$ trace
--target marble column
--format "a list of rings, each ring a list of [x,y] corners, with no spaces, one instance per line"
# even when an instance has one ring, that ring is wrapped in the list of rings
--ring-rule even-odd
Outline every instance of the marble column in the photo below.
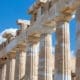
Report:
[[[15,61],[16,61],[15,57],[15,53],[13,51],[11,54],[10,52],[9,59],[10,60],[9,63],[10,64],[9,67],[10,65],[9,70],[9,79],[7,80],[15,80]]]
[[[10,61],[11,60],[7,59],[6,64],[6,80],[9,80],[9,76],[10,66]]]
[[[14,80],[15,68],[15,59],[14,58],[10,58],[14,55],[12,53],[7,56],[7,60],[5,61],[6,69],[5,73],[4,74],[6,75],[5,80]]]
[[[1,64],[0,66],[0,80],[1,78]]]
[[[51,33],[43,33],[45,34],[41,34],[40,39],[40,48],[39,53],[40,51],[39,56],[39,63],[38,68],[39,66],[38,71],[38,80],[52,80],[52,70],[51,59],[52,55],[51,57],[52,53],[52,37]]]
[[[16,52],[16,56],[15,60],[16,58],[15,67],[15,80],[19,80],[19,54],[17,50]]]
[[[4,63],[2,67],[1,78],[1,80],[6,80],[6,63]]]
[[[31,65],[31,53],[32,55],[31,50],[31,46],[28,42],[27,47],[28,45],[27,50],[27,54],[26,58],[27,56],[26,63],[26,80],[30,80],[30,73],[31,69],[30,71]]]
[[[38,48],[38,44],[37,43],[29,42],[28,47],[27,53],[27,57],[26,70],[27,77],[26,80],[38,80],[38,50],[37,52]]]
[[[54,80],[71,80],[71,75],[70,62],[70,40],[69,27],[69,22],[66,22],[62,21],[60,22],[59,22],[56,28],[56,34],[57,42],[55,52],[55,71]]]
[[[76,80],[80,80],[80,6],[77,10],[76,15],[77,26],[76,27]]]
[[[26,66],[26,46],[22,45],[19,45],[18,50],[16,56],[16,67],[15,72],[16,76],[15,74],[15,80],[25,80],[25,76],[26,76],[25,72]]]
[[[38,80],[38,65],[39,53],[39,43],[33,43],[33,52],[32,57],[33,55],[32,63],[33,61],[32,67],[33,65],[32,69],[33,67],[33,72],[32,77],[33,75],[32,79],[33,78],[32,80]]]

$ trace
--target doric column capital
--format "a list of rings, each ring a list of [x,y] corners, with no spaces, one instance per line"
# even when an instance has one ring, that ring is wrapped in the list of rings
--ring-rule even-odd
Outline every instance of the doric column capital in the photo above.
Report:
[[[8,57],[6,56],[1,58],[0,59],[0,64],[2,64],[6,63],[6,62],[8,59]]]
[[[24,51],[25,53],[26,49],[26,43],[21,43],[23,44],[19,44],[17,47],[17,51],[21,52]]]
[[[16,56],[16,51],[12,51],[8,54],[8,58],[11,59],[15,58]]]
[[[36,37],[37,36],[29,36],[28,39],[28,43],[29,43],[33,44],[38,43],[38,42],[40,38],[40,36]]]
[[[58,17],[57,16],[55,20],[57,24],[55,25],[58,25],[62,23],[69,22],[72,16],[72,14],[68,14],[64,13],[64,14]]]

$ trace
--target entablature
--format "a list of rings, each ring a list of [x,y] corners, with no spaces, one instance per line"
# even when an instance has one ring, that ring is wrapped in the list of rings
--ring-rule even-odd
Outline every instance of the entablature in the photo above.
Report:
[[[32,25],[36,24],[37,22],[41,23],[39,22],[40,20],[42,24],[44,24],[53,20],[56,21],[56,17],[59,22],[58,18],[59,20],[60,18],[64,20],[64,16],[66,21],[67,19],[68,21],[72,18],[71,17],[76,10],[80,4],[80,1],[78,0],[60,0],[54,1],[56,0],[50,0],[52,1],[52,5],[50,2],[51,1],[48,1],[39,7],[37,11],[36,9],[37,13],[36,11],[37,16],[33,16],[33,12],[32,14],[32,18],[36,17],[36,20],[32,22]],[[38,11],[41,7],[40,13],[42,13],[38,15],[38,13],[37,15]],[[50,4],[50,9],[49,7]],[[48,10],[48,8],[49,8],[49,9]],[[35,13],[35,10],[34,11]],[[46,10],[46,11],[45,12],[45,10]],[[38,18],[37,19],[37,17],[38,17]]]

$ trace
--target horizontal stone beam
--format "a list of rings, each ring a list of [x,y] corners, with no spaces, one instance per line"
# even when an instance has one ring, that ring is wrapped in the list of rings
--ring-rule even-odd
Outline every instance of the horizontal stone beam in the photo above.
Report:
[[[55,24],[54,23],[56,23],[57,24],[57,21],[60,21],[60,20],[70,20],[71,19],[71,17],[73,14],[76,11],[77,8],[80,5],[80,0],[57,0],[56,2],[53,2],[53,5],[51,6],[50,10],[47,9],[48,12],[45,14],[45,10],[44,13],[42,15],[39,14],[39,15],[37,16],[37,20],[36,21],[34,21],[34,23],[32,24],[34,27],[35,25],[39,25],[42,26],[44,24],[48,26],[55,26]],[[35,8],[33,8],[34,9],[32,14],[33,15],[34,12],[36,11],[36,13],[38,14],[39,8],[42,6],[41,4],[39,8],[37,8],[35,7]],[[45,3],[47,5],[47,3]],[[37,3],[36,3],[37,6]],[[62,5],[62,4],[64,4]],[[44,7],[44,6],[43,6]],[[45,6],[46,7],[46,6]],[[45,8],[46,9],[46,8]],[[53,21],[53,22],[52,21]],[[48,23],[49,22],[49,23]],[[52,22],[52,23],[51,22]],[[50,24],[51,24],[51,25]]]
[[[0,58],[6,55],[12,50],[15,48],[16,48],[17,45],[21,43],[25,40],[26,40],[26,35],[27,37],[26,31],[26,30],[23,32],[13,40],[5,47],[0,51]]]
[[[6,55],[12,50],[18,46],[19,44],[24,43],[22,42],[26,40],[27,41],[29,36],[36,36],[32,34],[34,33],[36,34],[40,34],[46,32],[52,32],[50,31],[54,32],[55,30],[55,28],[45,27],[40,27],[34,26],[36,27],[30,27],[26,30],[25,30],[19,34],[19,35],[14,38],[16,39],[14,39],[8,44],[7,45],[7,46],[3,48],[0,52],[0,58]]]

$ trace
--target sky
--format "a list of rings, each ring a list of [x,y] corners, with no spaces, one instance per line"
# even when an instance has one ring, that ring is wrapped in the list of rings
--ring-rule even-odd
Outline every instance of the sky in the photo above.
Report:
[[[0,0],[0,32],[4,30],[6,28],[10,28],[11,27],[15,28],[19,26],[16,25],[16,20],[20,18],[23,19],[30,19],[30,15],[27,14],[28,9],[34,1],[35,0]]]
[[[36,1],[34,0],[0,0],[0,33],[2,33],[5,29],[14,28],[14,29],[19,27],[16,23],[17,20],[20,19],[28,19],[28,21],[31,17],[32,16],[28,14],[28,10],[33,3],[34,2]],[[76,44],[75,46],[76,39],[75,34],[76,36],[76,20],[74,19],[70,21],[70,35],[71,49],[72,53],[75,52],[75,48]],[[53,41],[54,42],[55,42],[54,38]]]

